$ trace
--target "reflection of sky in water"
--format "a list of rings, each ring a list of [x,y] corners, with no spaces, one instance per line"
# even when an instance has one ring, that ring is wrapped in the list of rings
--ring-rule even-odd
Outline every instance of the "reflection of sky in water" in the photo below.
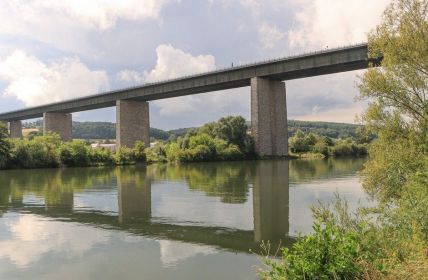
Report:
[[[67,211],[84,214],[106,215],[111,222],[119,225],[120,202],[118,198],[119,187],[112,185],[116,183],[115,173],[111,173],[111,179],[104,185],[79,187],[70,200],[64,199],[62,203],[69,203],[71,207],[58,207],[58,216],[40,215],[31,212],[31,206],[43,210],[45,201],[42,191],[36,194],[32,191],[23,194],[22,203],[27,207],[20,211],[9,210],[0,217],[0,279],[210,279],[255,279],[255,265],[260,265],[259,258],[244,251],[235,251],[229,247],[221,248],[209,238],[217,238],[215,233],[208,232],[212,236],[207,239],[199,239],[198,244],[190,239],[168,239],[160,232],[145,236],[140,236],[127,229],[100,228],[89,220],[74,222],[68,221]],[[222,202],[230,195],[228,188],[189,188],[189,184],[181,178],[153,180],[148,184],[142,175],[143,180],[135,181],[127,181],[121,186],[136,190],[126,193],[122,191],[123,202],[138,207],[143,195],[147,193],[151,196],[151,222],[160,227],[168,225],[167,230],[190,230],[229,228],[248,235],[252,243],[256,211],[258,221],[269,226],[270,211],[276,211],[278,206],[270,207],[269,203],[279,188],[257,189],[253,181],[249,179],[234,181],[235,193],[237,197],[244,196],[243,203]],[[314,172],[306,174],[294,166],[288,197],[289,213],[289,233],[294,235],[298,232],[306,233],[311,231],[312,220],[310,207],[319,201],[326,202],[331,201],[337,193],[347,199],[351,209],[355,209],[360,199],[366,198],[354,170],[339,172],[331,176]],[[257,186],[265,185],[273,171],[268,164],[263,167],[265,178],[259,182]],[[284,177],[275,183],[286,188]],[[218,171],[215,176],[230,176]],[[49,211],[55,211],[55,206],[48,206]],[[132,179],[133,173],[122,178]],[[317,168],[322,167],[325,162],[319,162]],[[288,196],[281,193],[280,200]],[[147,189],[139,192],[139,186]],[[224,193],[215,193],[216,189]]]
[[[31,194],[25,194],[23,198],[23,203],[29,205],[44,205],[45,203],[45,199],[42,197]]]
[[[7,259],[20,268],[26,267],[32,263],[37,262],[44,257],[47,253],[52,254],[61,253],[62,258],[70,259],[81,256],[93,246],[98,243],[106,243],[110,237],[108,232],[72,223],[54,222],[51,219],[29,214],[24,215],[20,214],[6,214],[3,218],[7,221],[4,223],[0,223],[0,259]]]
[[[190,224],[234,228],[249,230],[253,230],[252,203],[252,196],[250,191],[246,204],[239,204],[221,203],[220,198],[212,196],[206,196],[202,191],[190,191],[185,183],[181,182],[163,182],[152,185],[152,217],[167,223],[180,224]]]
[[[73,206],[75,210],[85,211],[89,210],[100,211],[106,214],[111,215],[117,215],[118,211],[117,189],[112,190],[102,190],[92,191],[90,190],[79,193],[74,194],[74,204]]]
[[[33,215],[8,214],[4,217],[7,222],[0,223],[0,279],[152,279],[227,279],[231,276],[235,279],[255,279],[253,265],[258,263],[258,259],[251,255],[246,255],[224,252],[209,246],[192,244],[168,240],[158,240],[132,235],[118,231],[108,231],[97,228],[52,220]]]
[[[310,205],[316,205],[320,202],[327,203],[333,201],[336,193],[341,197],[346,199],[351,210],[356,209],[360,203],[367,204],[367,196],[361,187],[358,177],[354,176],[346,178],[334,179],[326,181],[319,181],[291,184],[290,187],[290,229],[289,234],[302,233],[307,233],[311,231],[312,223],[313,220]]]

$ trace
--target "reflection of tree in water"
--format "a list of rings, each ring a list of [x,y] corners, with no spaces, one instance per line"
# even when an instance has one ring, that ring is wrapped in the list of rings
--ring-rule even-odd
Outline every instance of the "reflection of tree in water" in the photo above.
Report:
[[[254,164],[251,162],[213,162],[209,163],[202,163],[171,165],[156,165],[148,167],[155,180],[162,180],[185,181],[191,190],[203,191],[208,196],[220,197],[221,201],[225,203],[243,203],[247,201],[250,179],[251,181],[250,170]]]
[[[317,179],[346,176],[352,174],[361,170],[363,165],[365,161],[365,158],[328,158],[326,159],[315,159],[293,160],[289,160],[289,171],[290,181],[299,181],[307,179]]]
[[[0,207],[7,207],[10,201],[21,201],[24,193],[37,195],[44,198],[47,204],[59,204],[64,197],[64,194],[78,192],[82,191],[86,188],[93,188],[97,186],[104,186],[112,183],[114,174],[114,169],[110,168],[70,168],[68,169],[49,169],[27,170],[18,170],[4,171],[0,179]]]

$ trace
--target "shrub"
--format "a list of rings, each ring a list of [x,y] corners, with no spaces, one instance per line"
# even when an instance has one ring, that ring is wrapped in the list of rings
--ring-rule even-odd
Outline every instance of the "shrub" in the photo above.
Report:
[[[163,162],[167,161],[167,151],[166,153],[167,148],[166,147],[163,143],[159,142],[160,143],[156,143],[154,147],[145,149],[146,158],[147,162]]]
[[[215,149],[210,148],[209,146],[203,145],[199,145],[195,147],[190,149],[185,150],[184,157],[183,156],[184,161],[207,161],[214,160],[215,158]]]
[[[32,167],[33,163],[32,162],[32,156],[31,156],[27,141],[23,140],[14,140],[13,143],[13,147],[11,151],[11,158],[9,162],[11,168],[28,168]]]
[[[171,162],[181,161],[181,155],[182,151],[180,148],[179,144],[175,142],[173,142],[168,145],[165,150],[167,160]]]
[[[0,122],[0,168],[1,168],[5,167],[7,163],[10,159],[11,145],[8,138],[8,131],[6,127],[3,123]]]
[[[89,160],[92,166],[93,165],[113,165],[115,162],[112,154],[110,150],[108,149],[102,148],[98,148],[96,149],[92,149],[89,154]]]
[[[58,151],[59,158],[61,163],[67,166],[86,166],[90,164],[89,149],[85,142],[79,140],[75,140],[75,141],[63,143],[59,148]]]
[[[134,160],[138,162],[145,162],[146,160],[145,147],[145,143],[142,141],[137,141],[134,145]]]
[[[115,163],[119,165],[124,165],[131,164],[135,162],[135,154],[133,150],[133,149],[121,146],[114,156]]]
[[[45,136],[37,136],[31,141],[19,139],[12,139],[12,146],[9,164],[10,167],[19,168],[34,168],[57,167],[59,164],[56,151],[60,143],[59,136],[53,134],[49,134]]]
[[[358,265],[358,253],[359,247],[357,235],[353,232],[344,232],[331,221],[325,221],[318,220],[313,224],[314,233],[306,236],[297,241],[290,251],[287,247],[282,249],[282,259],[280,262],[270,259],[266,259],[266,264],[271,267],[271,271],[261,272],[262,276],[268,279],[352,279],[356,279],[362,274],[362,270]]]
[[[329,151],[328,147],[324,142],[320,141],[313,146],[312,151],[316,153],[319,153],[325,156],[327,156],[329,155]]]
[[[221,152],[219,155],[221,159],[226,160],[239,160],[244,158],[244,155],[240,150],[238,146],[232,144],[228,146],[228,147],[221,151]]]

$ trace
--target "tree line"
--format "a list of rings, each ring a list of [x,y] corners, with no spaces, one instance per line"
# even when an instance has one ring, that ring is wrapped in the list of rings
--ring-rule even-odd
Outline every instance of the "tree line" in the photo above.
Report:
[[[350,138],[354,139],[359,137],[361,126],[353,124],[308,121],[288,120],[288,136],[292,137],[299,131],[306,133],[310,133],[335,139]],[[94,139],[107,140],[116,138],[116,128],[115,123],[107,122],[73,122],[72,127],[72,137],[75,139],[82,139],[87,140]],[[189,131],[198,129],[194,127],[189,128],[181,128],[168,131],[156,128],[150,128],[150,133],[152,141],[161,140],[165,141],[171,138],[183,136]],[[24,128],[37,128],[40,130],[42,126],[42,121],[38,120],[34,122],[25,122],[23,125]],[[251,129],[251,122],[246,122],[248,129]],[[36,135],[40,135],[41,131],[32,134]]]

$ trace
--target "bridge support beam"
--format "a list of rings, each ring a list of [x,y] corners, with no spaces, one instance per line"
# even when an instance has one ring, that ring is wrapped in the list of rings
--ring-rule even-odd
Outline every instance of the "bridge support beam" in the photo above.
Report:
[[[144,101],[124,100],[118,100],[116,103],[116,140],[117,150],[121,146],[129,147],[132,148],[136,141],[143,141],[146,147],[150,147],[150,133],[149,110],[149,103]]]
[[[251,78],[251,120],[252,132],[255,142],[255,149],[257,154],[262,157],[268,157],[272,156],[277,157],[288,156],[288,138],[286,98],[286,91],[284,82],[257,77]]]
[[[17,120],[19,121],[12,121],[9,123],[10,135],[11,138],[22,138],[22,125],[21,121]]]
[[[72,141],[72,115],[65,113],[43,113],[43,132],[45,136],[49,132],[53,132],[59,134],[60,138],[64,141]]]

